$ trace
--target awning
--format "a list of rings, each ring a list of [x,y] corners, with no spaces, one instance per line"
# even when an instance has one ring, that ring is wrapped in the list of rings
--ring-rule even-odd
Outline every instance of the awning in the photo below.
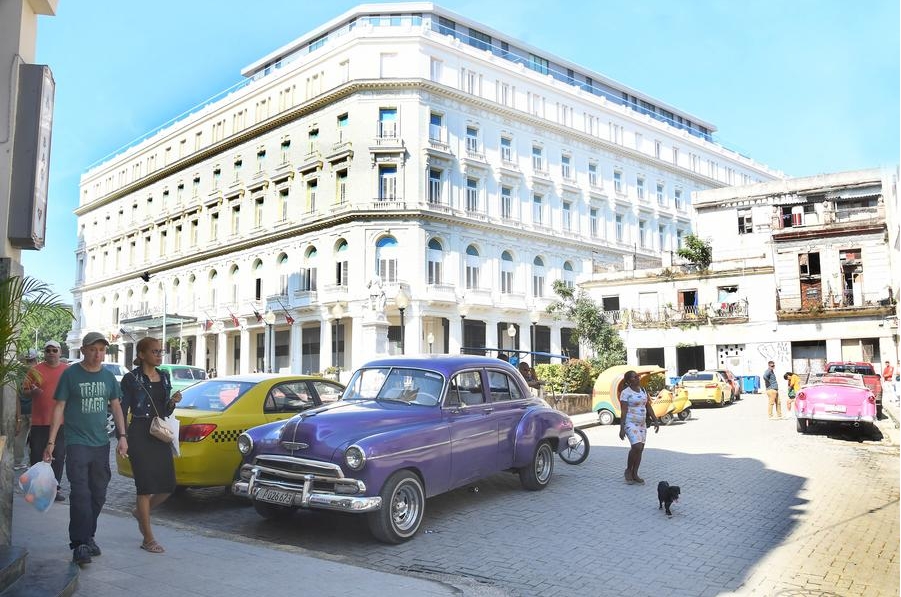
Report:
[[[184,316],[177,314],[161,314],[157,315],[149,315],[120,320],[121,325],[139,329],[146,329],[161,328],[165,319],[166,327],[184,324],[195,323],[198,318],[191,316]]]
[[[882,190],[881,185],[856,188],[844,189],[827,193],[825,198],[831,200],[840,200],[844,199],[848,200],[853,199],[859,199],[877,197],[882,194]]]

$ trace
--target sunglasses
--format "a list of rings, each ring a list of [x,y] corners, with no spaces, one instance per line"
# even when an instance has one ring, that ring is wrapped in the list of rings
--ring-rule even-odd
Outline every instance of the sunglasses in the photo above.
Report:
[[[59,349],[55,348],[46,348],[45,347],[44,352],[54,353],[59,352]]]
[[[163,350],[159,349],[154,349],[149,351],[152,354],[158,356],[163,354],[164,352]]]

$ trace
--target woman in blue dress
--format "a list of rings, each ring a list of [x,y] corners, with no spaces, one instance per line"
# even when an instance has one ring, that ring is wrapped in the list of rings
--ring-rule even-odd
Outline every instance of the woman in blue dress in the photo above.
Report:
[[[650,400],[646,392],[640,385],[640,377],[633,369],[624,374],[624,380],[627,385],[620,394],[619,398],[621,403],[620,431],[619,436],[621,440],[628,437],[631,447],[627,459],[627,467],[624,473],[626,484],[644,484],[645,482],[638,474],[647,433],[647,426],[646,417],[649,416],[655,427],[655,432],[659,432],[659,422],[651,407]]]

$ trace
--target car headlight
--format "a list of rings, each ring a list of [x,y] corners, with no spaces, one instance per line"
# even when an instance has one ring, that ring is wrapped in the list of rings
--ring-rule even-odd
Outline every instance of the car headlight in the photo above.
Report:
[[[251,437],[245,433],[239,435],[237,441],[237,445],[238,449],[242,455],[246,455],[250,453],[253,448],[253,441]]]
[[[346,465],[352,470],[357,471],[362,469],[365,464],[365,456],[362,450],[357,446],[353,445],[346,449],[344,456]]]

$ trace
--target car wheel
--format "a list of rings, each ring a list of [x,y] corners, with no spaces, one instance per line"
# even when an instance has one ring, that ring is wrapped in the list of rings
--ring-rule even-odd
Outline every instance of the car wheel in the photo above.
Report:
[[[559,455],[564,462],[571,465],[577,465],[583,463],[587,458],[590,450],[590,446],[586,434],[580,429],[574,427],[574,431],[579,440],[575,445],[568,445],[563,448]]]
[[[725,406],[726,401],[724,393],[721,392],[721,394],[719,402],[715,402],[715,406],[718,408],[721,408]]]
[[[391,475],[385,483],[380,493],[382,500],[382,506],[380,510],[367,514],[370,531],[376,539],[385,543],[398,544],[408,540],[417,533],[424,515],[425,507],[425,497],[423,485],[418,476],[407,470],[400,470]]]
[[[809,420],[797,418],[796,423],[796,428],[799,433],[806,434],[809,429]]]
[[[674,421],[674,417],[672,414],[668,413],[660,417],[660,423],[663,425],[669,425]]]
[[[270,520],[277,520],[286,518],[292,515],[297,508],[292,506],[286,506],[268,503],[256,500],[253,500],[253,506],[258,514],[265,519]]]
[[[525,489],[532,491],[544,489],[550,482],[553,470],[554,460],[554,454],[550,444],[547,440],[543,440],[537,446],[532,460],[529,465],[518,470],[521,483]]]
[[[691,409],[684,409],[684,410],[678,413],[677,415],[680,420],[685,421],[689,420],[691,416]]]
[[[108,437],[113,437],[116,433],[116,427],[114,418],[112,412],[108,411],[106,419],[106,430]]]
[[[598,415],[599,425],[609,425],[613,423],[615,417],[611,411],[607,410],[599,410]]]

